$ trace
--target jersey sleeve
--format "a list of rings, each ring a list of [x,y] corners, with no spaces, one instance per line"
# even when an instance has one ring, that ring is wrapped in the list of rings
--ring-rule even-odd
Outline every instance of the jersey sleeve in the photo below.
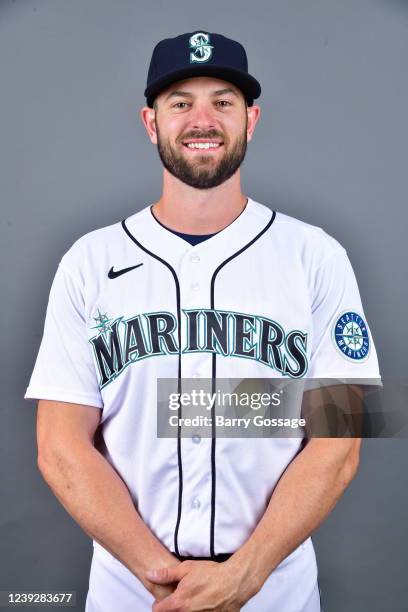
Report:
[[[49,296],[42,339],[33,371],[24,398],[29,399],[41,399],[54,400],[91,405],[103,409],[103,403],[99,387],[90,344],[88,340],[84,312],[84,298],[81,282],[75,279],[72,273],[60,262],[53,280]]]
[[[308,378],[359,379],[359,384],[376,385],[382,386],[377,355],[372,335],[363,308],[357,281],[346,251],[340,244],[318,267],[313,277],[311,291],[312,341]]]

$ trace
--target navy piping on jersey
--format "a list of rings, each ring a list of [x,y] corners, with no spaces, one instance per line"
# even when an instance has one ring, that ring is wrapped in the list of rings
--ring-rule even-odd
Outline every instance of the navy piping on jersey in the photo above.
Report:
[[[140,248],[146,253],[160,262],[168,268],[172,274],[175,283],[176,291],[177,316],[178,322],[178,341],[179,345],[178,362],[178,393],[181,394],[181,316],[180,285],[176,272],[170,264],[154,253],[142,245],[132,234],[126,225],[126,218],[121,223],[123,229],[130,239]],[[215,507],[216,481],[215,450],[215,410],[212,406],[212,436],[211,459],[212,481],[211,504],[210,559],[220,561],[230,557],[231,553],[227,553],[215,554],[214,545]],[[179,551],[178,544],[178,535],[181,518],[182,499],[183,487],[183,477],[181,447],[181,426],[178,424],[177,445],[179,480],[178,511],[174,535],[174,542],[175,554],[180,560],[184,560]],[[215,299],[215,282],[218,272],[228,263],[248,248],[266,232],[272,224],[276,216],[276,211],[273,211],[271,218],[265,227],[248,243],[238,251],[232,255],[219,265],[214,272],[211,281],[211,309],[214,309]],[[212,392],[215,393],[216,365],[216,353],[212,354]],[[180,404],[178,410],[179,424],[182,417],[181,406]],[[150,209],[153,217],[157,220],[154,216],[151,207]],[[195,557],[185,557],[185,559],[191,558]]]
[[[214,542],[215,538],[215,510],[216,488],[216,456],[215,458],[216,442],[215,415],[215,405],[211,407],[212,429],[211,463],[212,477],[211,504],[210,550],[211,556],[215,556]],[[271,226],[276,216],[276,211],[272,211],[272,216],[267,224],[254,238],[238,251],[229,257],[217,267],[213,274],[211,281],[211,309],[214,310],[215,306],[215,284],[216,278],[219,272],[225,265],[238,256],[257,241]],[[215,386],[216,380],[216,353],[212,353],[212,394],[216,392]]]
[[[122,220],[122,226],[125,232],[134,243],[145,252],[160,262],[168,268],[172,274],[175,283],[176,291],[177,314],[178,324],[178,342],[179,346],[178,363],[178,393],[181,394],[181,314],[180,291],[180,284],[176,273],[170,264],[157,255],[152,252],[142,245],[131,233],[127,227],[125,221],[127,220]],[[181,431],[180,420],[182,416],[181,409],[181,405],[179,405],[178,413],[179,421],[177,436],[177,453],[178,459],[179,481],[178,512],[174,535],[174,546],[176,555],[179,555],[178,542],[178,534],[181,517],[182,494],[183,488],[182,458],[181,455]]]

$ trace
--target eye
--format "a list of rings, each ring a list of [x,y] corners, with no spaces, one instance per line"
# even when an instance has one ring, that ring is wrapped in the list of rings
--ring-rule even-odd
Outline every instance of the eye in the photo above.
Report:
[[[219,100],[221,101],[217,101],[217,105],[218,104],[222,107],[232,106],[231,102],[230,102],[226,100]]]
[[[186,108],[184,107],[188,106],[188,103],[187,102],[179,102],[174,105],[174,108]],[[185,105],[186,106],[181,106],[181,105]]]

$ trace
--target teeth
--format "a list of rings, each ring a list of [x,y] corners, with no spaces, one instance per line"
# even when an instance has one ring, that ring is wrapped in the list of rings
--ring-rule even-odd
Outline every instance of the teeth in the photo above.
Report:
[[[214,148],[218,148],[220,145],[217,143],[210,143],[206,142],[208,143],[188,143],[187,146],[188,148],[205,149]]]

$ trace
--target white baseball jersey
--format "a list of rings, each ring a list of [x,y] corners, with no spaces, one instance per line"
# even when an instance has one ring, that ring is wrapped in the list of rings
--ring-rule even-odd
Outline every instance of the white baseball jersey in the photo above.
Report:
[[[161,542],[175,555],[220,558],[234,552],[248,539],[263,514],[280,476],[301,449],[302,439],[296,438],[157,438],[157,378],[165,378],[380,378],[376,351],[361,301],[357,283],[345,249],[322,229],[270,209],[250,198],[243,212],[227,227],[195,247],[159,224],[148,205],[125,220],[84,235],[62,256],[51,288],[41,346],[25,397],[88,404],[100,410],[106,457],[125,481],[141,517]],[[242,609],[270,612],[314,612],[319,610],[316,560],[310,538],[281,563],[259,593]],[[134,575],[95,541],[87,605],[87,612],[150,610],[153,598]]]

